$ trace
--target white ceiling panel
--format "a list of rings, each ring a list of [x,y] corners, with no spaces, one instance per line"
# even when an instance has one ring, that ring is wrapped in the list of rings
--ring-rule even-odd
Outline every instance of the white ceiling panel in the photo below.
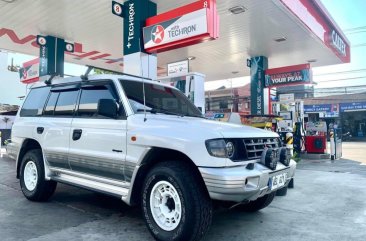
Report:
[[[240,72],[235,77],[249,76],[249,70],[246,66],[246,58],[262,55],[269,57],[269,67],[279,67],[305,63],[311,59],[317,59],[313,66],[321,66],[340,63],[342,62],[319,40],[283,7],[279,4],[278,0],[217,0],[220,19],[220,38],[217,40],[158,54],[159,73],[163,74],[167,63],[178,61],[194,55],[196,60],[190,62],[192,70],[206,74],[207,81],[234,77],[233,70]],[[56,36],[82,44],[84,53],[78,57],[67,55],[66,60],[73,63],[94,65],[100,67],[122,71],[122,61],[106,63],[111,59],[117,59],[122,58],[122,24],[123,20],[111,14],[111,0],[16,0],[12,3],[6,3],[0,0],[0,31],[5,29],[13,31],[22,43],[15,43],[6,35],[0,33],[0,48],[37,56],[38,49],[32,46],[30,41],[25,41],[27,37],[39,34]],[[180,0],[169,1],[165,0],[154,0],[158,5],[158,14],[192,2]],[[227,9],[241,4],[248,10],[244,13],[236,15],[231,14]],[[273,40],[279,37],[287,37],[286,41],[279,43]]]

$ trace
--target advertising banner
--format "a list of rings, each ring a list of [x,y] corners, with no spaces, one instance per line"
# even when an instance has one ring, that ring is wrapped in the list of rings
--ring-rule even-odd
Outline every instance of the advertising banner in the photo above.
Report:
[[[292,92],[291,94],[280,94],[279,97],[279,101],[282,102],[294,102],[295,100],[295,96]]]
[[[144,36],[144,43],[145,49],[149,49],[160,46],[166,44],[193,37],[207,33],[208,29],[207,22],[207,9],[202,9],[197,11],[187,14],[183,16],[166,21],[159,24],[144,28],[143,32]]]
[[[184,60],[179,62],[171,63],[167,65],[168,69],[167,74],[168,72],[168,76],[175,76],[183,74],[187,74],[189,71],[189,62],[188,60]]]
[[[353,102],[351,103],[341,103],[340,106],[340,111],[343,112],[350,111],[365,110],[366,112],[366,102]]]
[[[266,70],[265,75],[265,86],[268,87],[274,87],[290,85],[308,84],[312,82],[312,73],[310,69],[310,65],[308,64],[304,64],[302,65],[298,65],[279,68],[271,69]]]
[[[317,105],[304,105],[304,113],[324,113],[324,117],[327,118],[334,118],[339,117],[339,105],[337,104],[321,104]]]
[[[216,7],[216,0],[209,0],[203,1],[201,0],[196,2],[147,19],[146,23],[146,27],[143,28],[144,47],[146,52],[151,53],[161,52],[179,48],[218,38],[218,17]]]
[[[39,70],[39,76],[54,75],[64,77],[64,51],[73,52],[74,45],[67,43],[66,44],[64,39],[57,38],[52,36],[43,36],[37,35],[37,43],[40,48],[39,63],[40,61]]]
[[[318,112],[331,112],[332,106],[331,104],[322,104],[318,105],[304,105],[304,111],[305,113]]]
[[[27,84],[37,82],[39,79],[39,60],[38,58],[31,61],[26,62],[24,63],[22,68],[19,71],[20,77],[20,81],[23,83]]]
[[[144,26],[146,19],[152,16],[156,16],[157,9],[156,4],[150,1],[146,0],[128,0],[123,5],[116,2],[112,3],[112,12],[116,15],[123,16],[123,27],[124,31],[123,36],[123,51],[124,55],[132,54],[138,52],[143,52],[144,50],[142,39],[142,31],[141,31]]]
[[[263,91],[265,75],[265,70],[268,66],[268,60],[267,58],[263,56],[258,56],[260,57],[255,57],[251,58],[251,110],[251,114],[254,115],[263,115],[264,113],[264,89]]]

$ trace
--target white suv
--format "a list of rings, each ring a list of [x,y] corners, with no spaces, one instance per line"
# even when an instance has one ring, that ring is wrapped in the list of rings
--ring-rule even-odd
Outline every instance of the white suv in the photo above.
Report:
[[[54,81],[51,85],[39,84],[32,88],[16,118],[13,128],[11,143],[8,148],[9,155],[16,160],[16,174],[20,181],[21,189],[26,198],[33,201],[44,201],[49,199],[55,190],[57,182],[69,184],[119,197],[129,205],[141,205],[147,226],[154,237],[160,240],[199,240],[209,228],[212,217],[212,200],[225,201],[234,204],[240,203],[245,210],[256,211],[269,205],[273,199],[277,190],[284,190],[294,175],[296,164],[281,145],[278,134],[240,125],[227,124],[204,119],[199,110],[178,90],[160,83],[126,75],[95,75],[86,79],[72,78]]]

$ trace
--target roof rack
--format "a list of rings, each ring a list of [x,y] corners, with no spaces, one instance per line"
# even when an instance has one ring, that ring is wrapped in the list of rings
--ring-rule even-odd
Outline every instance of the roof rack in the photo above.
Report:
[[[102,68],[98,67],[92,66],[87,65],[88,68],[85,74],[81,76],[82,81],[87,81],[90,73],[93,69],[98,69],[103,71],[107,71],[113,74],[124,75],[137,78],[149,80],[153,80],[150,78],[148,78],[140,76],[129,74],[122,72],[120,72],[112,70]]]
[[[53,78],[57,75],[56,74],[52,74],[54,75],[51,75],[49,79],[48,79],[43,82],[47,85],[51,85],[52,83]]]

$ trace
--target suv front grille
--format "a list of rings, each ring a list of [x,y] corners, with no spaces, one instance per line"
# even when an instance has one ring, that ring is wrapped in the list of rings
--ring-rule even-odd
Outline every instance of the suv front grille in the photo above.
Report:
[[[243,139],[245,150],[247,157],[248,160],[256,159],[260,159],[262,154],[262,153],[266,147],[268,148],[272,148],[276,149],[280,147],[280,142],[278,138],[255,138],[251,139]]]

